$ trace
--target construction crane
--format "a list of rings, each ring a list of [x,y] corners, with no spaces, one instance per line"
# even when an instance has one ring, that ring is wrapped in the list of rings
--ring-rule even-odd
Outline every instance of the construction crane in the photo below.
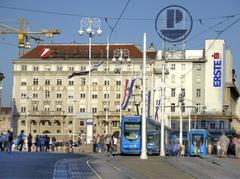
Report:
[[[0,23],[0,35],[16,34],[18,35],[18,39],[19,55],[23,55],[24,54],[26,49],[30,49],[30,39],[34,39],[37,42],[43,41],[42,38],[41,38],[35,35],[44,35],[48,38],[52,38],[54,35],[62,33],[60,32],[61,31],[56,29],[50,30],[32,31],[25,30],[25,26],[26,24],[24,18],[20,18],[20,28],[18,29],[5,24]]]

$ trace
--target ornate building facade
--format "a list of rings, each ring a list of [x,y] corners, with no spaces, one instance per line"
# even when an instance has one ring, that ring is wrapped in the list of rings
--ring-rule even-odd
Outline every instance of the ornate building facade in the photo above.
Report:
[[[91,69],[89,67],[88,50],[88,44],[49,44],[38,46],[13,62],[14,68],[14,82],[13,97],[16,102],[16,109],[14,113],[14,130],[15,134],[23,130],[28,133],[31,132],[34,136],[37,135],[47,134],[55,137],[59,140],[75,138],[80,134],[87,136],[87,125],[93,125],[93,135],[108,133],[110,134],[119,131],[120,120],[120,116],[125,115],[137,115],[141,114],[141,107],[138,109],[142,99],[141,88],[142,63],[143,53],[140,48],[133,44],[111,44],[109,48],[109,58],[107,58],[107,48],[106,44],[93,44],[92,48]],[[162,86],[162,65],[165,64],[165,93],[164,95],[166,108],[164,117],[166,125],[171,126],[174,130],[179,130],[179,94],[182,94],[184,99],[182,111],[182,115],[184,120],[184,128],[187,130],[188,115],[192,119],[191,126],[197,128],[211,128],[214,130],[227,130],[231,128],[230,123],[233,118],[237,118],[236,113],[236,107],[239,94],[236,82],[236,77],[233,70],[231,52],[222,47],[224,43],[220,40],[217,40],[207,55],[204,50],[186,50],[183,56],[178,54],[181,52],[164,52],[160,50],[150,49],[147,52],[147,90],[150,94],[148,111],[149,116],[153,117],[159,114],[157,110],[160,106]],[[132,94],[127,107],[124,111],[120,111],[121,102],[125,95],[126,79],[135,79],[135,83]],[[124,60],[112,62],[115,49],[128,49],[128,56]],[[212,56],[215,52],[222,54],[221,77],[214,67]],[[93,123],[88,123],[86,116],[93,113]],[[79,72],[80,76],[76,76],[72,78],[67,78],[74,72]],[[212,42],[206,41],[206,50]],[[90,75],[87,73],[90,69],[91,71]],[[212,98],[208,95],[212,93]],[[219,78],[221,82],[219,87]],[[130,62],[127,58],[131,58]],[[89,105],[91,108],[89,112]]]

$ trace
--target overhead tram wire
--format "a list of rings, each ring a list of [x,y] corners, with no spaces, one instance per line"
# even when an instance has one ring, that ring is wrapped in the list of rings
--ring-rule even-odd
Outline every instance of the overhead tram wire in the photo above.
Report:
[[[82,14],[66,13],[54,11],[48,11],[35,9],[23,8],[7,6],[0,5],[0,8],[5,9],[17,10],[22,11],[30,12],[35,13],[50,14],[55,15],[68,16],[77,17],[81,17],[92,16],[90,15]],[[195,21],[200,21],[198,20],[206,21],[219,19],[230,18],[236,17],[240,15],[240,13],[235,13],[235,14],[223,16],[210,17],[202,18],[196,18],[192,20]],[[155,17],[153,18],[134,18],[126,17],[122,18],[121,16],[121,20],[130,21],[155,21]],[[107,18],[111,20],[116,20],[120,18],[118,17],[107,17]],[[104,20],[104,18],[106,18],[106,16],[94,16],[100,18]],[[160,19],[163,20],[167,20],[165,19]],[[125,4],[128,5],[128,4],[129,3]]]

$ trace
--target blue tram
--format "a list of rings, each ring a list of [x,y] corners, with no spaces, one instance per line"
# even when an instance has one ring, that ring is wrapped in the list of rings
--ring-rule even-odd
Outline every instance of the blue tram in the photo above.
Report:
[[[204,129],[191,129],[189,133],[189,155],[192,156],[207,155],[208,153],[208,145],[210,141],[211,143],[211,137],[208,131]]]
[[[141,123],[142,119],[141,116],[123,116],[121,123],[121,141],[120,148],[121,154],[140,154],[141,152],[141,139],[142,141],[141,134]],[[147,139],[147,151],[148,155],[157,154],[159,154],[160,151],[161,125],[157,122],[153,120],[148,118],[146,123],[147,125],[147,133],[146,131]],[[170,154],[171,150],[171,136],[172,132],[171,132],[170,128],[165,127],[165,152],[166,154]]]

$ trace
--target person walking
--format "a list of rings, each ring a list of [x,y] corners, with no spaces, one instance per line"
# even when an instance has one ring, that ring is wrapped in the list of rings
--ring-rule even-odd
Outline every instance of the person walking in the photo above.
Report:
[[[228,146],[230,142],[229,138],[226,136],[224,132],[223,133],[221,137],[220,138],[220,139],[221,151],[222,149],[221,153],[221,157],[226,157],[228,148]]]
[[[235,154],[236,158],[240,159],[240,137],[239,139],[236,135],[233,139],[233,143],[235,144]]]
[[[8,131],[8,149],[9,155],[12,151],[13,137],[13,132],[9,130]]]
[[[22,130],[20,134],[18,136],[18,141],[19,139],[18,144],[18,150],[21,152],[23,148],[24,141],[25,135],[24,134],[24,130]]]
[[[32,136],[30,132],[27,138],[28,152],[31,152],[32,142]]]

